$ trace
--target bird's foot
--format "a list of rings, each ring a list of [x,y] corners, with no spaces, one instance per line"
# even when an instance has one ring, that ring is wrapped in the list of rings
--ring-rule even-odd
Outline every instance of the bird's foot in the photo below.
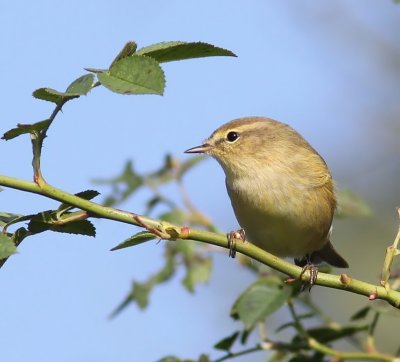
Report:
[[[294,261],[297,266],[303,267],[302,271],[300,274],[299,278],[302,282],[301,292],[302,291],[303,291],[308,287],[309,291],[311,291],[311,288],[314,286],[317,279],[318,273],[318,268],[312,261],[312,255],[307,255],[301,259],[295,259]],[[309,280],[307,281],[303,281],[303,275],[308,271],[309,273]]]
[[[303,291],[308,287],[309,292],[310,292],[312,287],[314,286],[317,279],[318,273],[318,268],[316,265],[309,263],[304,266],[301,273],[300,274],[299,278],[302,282],[301,292],[302,291]],[[303,275],[308,271],[309,273],[309,280],[305,281],[303,281]]]
[[[245,242],[245,233],[244,229],[240,229],[238,230],[229,232],[227,235],[229,250],[229,257],[235,258],[236,252],[236,244],[237,240],[244,242]]]

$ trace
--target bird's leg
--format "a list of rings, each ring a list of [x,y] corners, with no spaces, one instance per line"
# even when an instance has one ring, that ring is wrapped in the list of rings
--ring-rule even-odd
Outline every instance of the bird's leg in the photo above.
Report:
[[[304,291],[307,286],[309,287],[309,291],[311,291],[311,288],[314,286],[317,279],[318,273],[318,267],[314,264],[312,262],[311,255],[307,254],[306,256],[301,259],[294,259],[295,265],[303,267],[302,272],[301,272],[299,277],[302,282],[302,286],[301,290]],[[309,271],[310,275],[309,281],[305,282],[302,281],[302,277],[306,271]]]
[[[244,229],[240,229],[238,230],[229,232],[227,235],[229,250],[229,257],[235,258],[236,252],[236,241],[239,240],[243,242],[245,242],[245,233]]]

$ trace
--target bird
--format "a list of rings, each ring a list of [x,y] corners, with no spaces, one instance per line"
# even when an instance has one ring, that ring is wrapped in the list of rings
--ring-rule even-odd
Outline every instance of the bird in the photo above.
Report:
[[[310,270],[310,284],[314,283],[318,272],[317,265],[324,261],[335,267],[346,268],[350,265],[334,248],[330,240],[334,213],[337,205],[333,179],[325,161],[318,153],[297,131],[287,124],[266,117],[246,117],[230,121],[217,129],[199,146],[188,149],[185,153],[194,154],[199,153],[211,156],[219,163],[225,174],[226,188],[237,220],[241,228],[241,231],[230,233],[228,239],[231,244],[233,237],[248,241],[278,257],[293,257],[296,264]],[[234,256],[235,250],[230,254]]]

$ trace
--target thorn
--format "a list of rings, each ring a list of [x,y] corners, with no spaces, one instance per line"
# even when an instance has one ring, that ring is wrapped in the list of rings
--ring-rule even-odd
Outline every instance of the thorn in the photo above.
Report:
[[[181,227],[181,228],[179,237],[183,239],[188,239],[190,234],[190,228],[188,226],[185,226]]]
[[[378,295],[376,291],[372,293],[371,293],[368,298],[368,299],[372,301],[372,300],[376,300],[378,297]]]
[[[346,274],[344,273],[340,275],[340,282],[346,287],[350,284],[351,280],[351,278]]]
[[[294,278],[289,278],[284,281],[284,282],[290,284],[288,283],[292,283],[296,281],[296,279]]]
[[[141,226],[150,232],[157,236],[161,239],[171,239],[171,235],[170,235],[159,230],[145,223],[139,216],[140,215],[133,214],[133,219]]]

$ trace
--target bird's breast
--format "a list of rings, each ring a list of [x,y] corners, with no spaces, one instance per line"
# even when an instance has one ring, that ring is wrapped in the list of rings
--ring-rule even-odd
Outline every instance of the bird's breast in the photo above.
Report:
[[[293,179],[280,177],[273,172],[268,174],[258,173],[248,177],[235,178],[226,180],[227,188],[235,214],[241,227],[245,230],[247,239],[258,246],[278,256],[301,256],[321,248],[326,241],[326,236],[331,225],[333,211],[328,203],[324,203],[323,188],[319,187],[310,188],[298,183]]]

